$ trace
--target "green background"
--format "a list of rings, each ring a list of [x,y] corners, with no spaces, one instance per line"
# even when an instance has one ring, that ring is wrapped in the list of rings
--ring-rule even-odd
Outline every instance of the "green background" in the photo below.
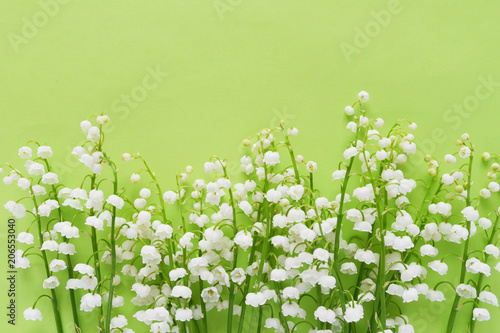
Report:
[[[0,5],[0,139],[0,162],[9,161],[21,166],[16,150],[31,138],[52,146],[66,185],[79,186],[74,178],[76,162],[69,152],[84,138],[78,123],[92,114],[108,113],[112,121],[107,141],[108,150],[116,159],[124,152],[142,152],[166,188],[173,185],[175,171],[191,163],[198,170],[213,153],[236,162],[241,155],[241,140],[264,127],[275,126],[281,118],[300,129],[295,143],[297,152],[318,163],[317,186],[329,195],[336,193],[330,179],[347,141],[343,108],[354,101],[360,89],[368,91],[371,97],[368,107],[371,116],[384,118],[388,124],[402,117],[418,122],[417,142],[436,155],[455,150],[454,141],[464,131],[469,132],[479,151],[498,151],[498,105],[500,101],[499,26],[500,1],[264,1],[260,0],[182,1],[67,1],[2,1]],[[12,332],[50,332],[53,327],[52,315],[46,306],[42,324],[23,321],[21,312],[31,304],[41,290],[40,282],[23,274],[18,286],[18,315],[16,328],[9,327],[3,314],[0,326]],[[420,331],[442,332],[448,312],[438,308],[414,313],[415,320],[429,319],[430,323]],[[0,204],[20,196],[20,191],[1,185]],[[491,321],[477,326],[479,332],[496,331],[498,310],[493,309]],[[1,309],[7,304],[5,278],[0,277]],[[150,79],[151,70],[163,73],[157,82]],[[6,224],[2,223],[0,244],[5,244]],[[63,302],[63,316],[69,326],[70,315]],[[425,172],[425,163],[416,160],[411,163]],[[120,175],[123,182],[128,180],[131,168]],[[0,247],[0,258],[6,258],[5,245]],[[5,222],[8,214],[2,209],[0,221]],[[135,320],[129,317],[132,327],[140,327]],[[500,279],[493,271],[492,285]],[[6,260],[0,259],[3,273]]]

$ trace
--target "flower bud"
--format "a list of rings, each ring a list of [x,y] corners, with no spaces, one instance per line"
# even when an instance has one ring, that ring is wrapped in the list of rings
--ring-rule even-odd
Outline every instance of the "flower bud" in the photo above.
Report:
[[[103,125],[103,124],[107,124],[110,120],[110,118],[106,115],[101,115],[103,116],[98,116],[96,121],[98,122],[96,123]]]
[[[128,162],[132,161],[130,160],[132,159],[130,154],[129,153],[126,153],[122,154],[122,160],[127,163]]]
[[[131,176],[131,183],[134,184],[140,182],[141,178],[139,174],[133,173]]]
[[[92,126],[92,125],[89,120],[85,120],[80,123],[80,125],[81,129],[85,132],[87,132]]]
[[[366,91],[362,91],[358,94],[358,98],[361,103],[364,103],[369,101],[369,95]]]

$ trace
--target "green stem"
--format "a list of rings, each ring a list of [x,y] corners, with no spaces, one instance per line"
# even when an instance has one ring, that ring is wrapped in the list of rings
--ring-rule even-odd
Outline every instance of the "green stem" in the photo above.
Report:
[[[311,171],[310,176],[310,191],[311,189],[310,203],[311,207],[313,205],[314,195],[314,191],[313,174]],[[322,218],[320,217],[322,216],[317,216],[318,219]]]
[[[322,306],[323,305],[322,296],[321,286],[317,284],[316,289],[318,300],[317,299],[318,306]],[[317,322],[319,330],[320,328],[321,330],[323,324],[319,318],[318,318]],[[286,325],[286,320],[285,323]]]
[[[208,331],[207,315],[206,306],[203,300],[200,301],[203,315],[202,321],[203,325],[203,333],[207,333]],[[202,291],[204,287],[203,281],[200,276],[199,280],[200,288],[200,296]]]
[[[98,253],[99,251],[97,239],[97,233],[95,228],[91,226],[91,240],[93,252],[94,262],[94,266],[96,277],[99,282],[99,285],[96,293],[101,294],[101,284],[100,286],[101,277],[100,262]],[[102,331],[102,323],[101,319],[103,314],[103,305],[99,306],[98,326]],[[91,177],[91,190],[95,189],[95,184],[96,176],[94,173]],[[93,207],[90,211],[90,216],[94,215]]]
[[[76,305],[75,290],[70,288],[69,292],[73,318],[75,329],[75,333],[81,332],[79,321],[77,307]],[[53,199],[58,203],[58,207],[59,221],[62,222],[64,221],[63,214],[61,207],[61,204],[57,195],[56,185],[52,185]],[[68,279],[73,279],[73,267],[71,257],[71,255],[66,255],[67,261],[67,267]],[[51,169],[49,162],[45,158],[45,163],[47,167],[49,173]],[[67,242],[69,240],[65,237],[63,237],[64,242]]]
[[[143,163],[146,168],[148,173],[152,179],[157,189],[160,204],[162,213],[163,223],[167,224],[167,220],[166,216],[165,205],[162,194],[161,188],[157,180],[155,175],[150,168],[144,159],[141,156],[141,159]],[[171,238],[168,242],[169,248],[170,250],[168,254],[169,256],[170,266],[175,270],[175,266],[173,258],[173,254],[175,251],[175,247]],[[181,207],[181,218],[184,219],[182,212],[182,204]],[[180,195],[180,191],[179,194],[179,200],[181,200]]]
[[[256,282],[257,284],[263,281],[263,268],[265,261],[269,253],[270,248],[269,244],[269,240],[272,236],[272,225],[271,218],[273,206],[268,207],[267,229],[266,236],[264,239],[263,247],[261,257],[260,259],[258,272]],[[263,307],[260,307],[259,309],[258,328],[257,333],[261,333]]]
[[[415,223],[420,226],[422,224],[418,222],[421,220],[420,219],[422,216],[424,206],[427,200],[427,198],[431,191],[432,187],[433,184],[436,179],[437,176],[436,176],[432,178],[432,181],[422,201],[422,203],[417,213],[417,217],[415,219]],[[440,182],[440,183],[434,195],[430,202],[432,203],[433,202],[435,197],[440,191],[443,185],[444,184]]]
[[[116,268],[116,251],[115,240],[116,236],[115,233],[116,211],[116,207],[113,205],[112,210],[111,232],[110,233],[111,237],[110,241],[111,249],[111,268],[109,289],[108,298],[107,310],[106,315],[106,319],[105,332],[108,333],[110,332],[110,325],[112,313],[112,302],[114,295],[114,279]],[[117,195],[118,189],[118,183],[117,172],[116,168],[114,164],[111,160],[107,159],[112,169],[113,174],[114,178],[113,185],[113,194]]]
[[[167,224],[165,205],[162,195],[163,193],[154,173],[150,168],[146,161],[142,157],[138,156],[141,160],[146,168],[146,170],[150,176],[157,189],[161,210],[163,222]],[[173,259],[173,254],[175,251],[175,246],[173,240],[170,238],[168,241],[169,250],[168,252],[171,269],[175,269],[176,267],[175,263]],[[182,322],[178,325],[181,332],[187,332],[186,322]],[[180,205],[181,211],[181,217],[183,221],[183,225],[185,225],[184,218],[182,210],[182,205]],[[182,307],[181,306],[180,300],[176,299],[176,303],[178,307]],[[165,279],[171,288],[172,284],[170,279]],[[179,193],[179,200],[181,200],[180,195],[180,190]]]
[[[300,177],[299,173],[298,168],[294,154],[293,149],[289,140],[289,139],[284,130],[284,127],[282,123],[281,128],[281,130],[284,136],[286,144],[288,148],[292,163],[295,175],[295,177],[297,184],[300,184]]]
[[[263,307],[261,307],[263,306],[259,307],[259,313],[257,327],[257,333],[261,333],[262,329],[262,323],[263,311]]]
[[[275,286],[277,294],[278,300],[278,305],[280,310],[283,308],[282,307],[283,303],[281,297],[280,292],[281,294],[281,285],[279,282],[275,282]],[[286,318],[283,314],[282,312],[283,311],[279,311],[279,318],[282,325],[285,331],[285,333],[290,333],[290,332]],[[320,292],[321,291],[321,287],[319,286],[318,285],[319,291]],[[321,326],[321,322],[319,321],[318,322]],[[318,303],[321,304],[321,303],[322,302]]]
[[[238,333],[241,333],[243,329],[244,320],[246,313],[246,305],[245,300],[248,293],[250,289],[252,277],[248,276],[243,294],[243,299],[240,320],[239,319]],[[249,261],[250,265],[252,263],[255,257],[256,247],[256,242],[257,234],[255,233],[253,237],[253,242],[250,255]],[[262,203],[260,203],[256,221],[260,221],[262,209]],[[268,183],[267,184],[267,180],[264,185],[264,192],[266,192]]]
[[[69,290],[70,296],[71,304],[73,319],[75,327],[75,331],[76,333],[80,333],[81,331],[76,303],[75,294],[75,290],[71,289]],[[68,264],[67,262],[68,279],[73,279],[73,267],[72,262],[70,258],[70,255],[68,253],[67,258]]]
[[[49,296],[45,294],[43,294],[39,296],[34,303],[32,307],[34,309],[36,308],[36,304],[38,303],[41,298],[45,297],[51,300],[52,302],[52,298]]]
[[[57,333],[63,333],[63,329],[60,314],[60,310],[58,306],[58,302],[56,294],[55,289],[51,289],[51,301],[57,329]],[[42,246],[43,240],[41,221],[40,215],[36,214],[37,223],[38,227],[38,232],[40,247]],[[47,279],[51,276],[50,272],[47,258],[45,249],[42,251],[42,257],[44,262],[44,266],[46,273]],[[38,206],[37,201],[33,194],[32,198],[35,208],[39,207]],[[30,186],[31,193],[33,193],[32,187]]]
[[[385,250],[386,252],[385,243],[385,221],[386,217],[381,209],[378,195],[375,195],[375,201],[377,213],[377,219],[379,220],[380,238],[380,254],[379,267],[377,279],[378,280],[376,292],[378,296],[374,303],[374,311],[372,319],[372,330],[377,328],[373,324],[373,321],[378,311],[378,306],[380,303],[380,322],[382,326],[381,329],[385,331],[386,323],[386,310],[385,276]],[[365,163],[372,187],[375,194],[377,187],[372,173],[366,157],[365,150],[363,152]],[[384,195],[384,202],[387,207],[387,192]]]
[[[203,325],[203,333],[207,333],[208,331],[207,313],[205,304],[202,299],[200,302],[203,315],[202,321]],[[203,289],[204,289],[204,285],[203,280],[199,276],[200,294],[200,296]],[[203,214],[203,196],[201,196],[200,201],[200,214]],[[202,254],[202,252],[200,249],[199,251],[199,255],[201,258]],[[203,228],[201,226],[200,230],[203,232]],[[200,239],[203,237],[201,234]]]
[[[460,280],[459,284],[463,284],[465,280],[466,270],[466,262],[468,258],[471,223],[470,221],[467,221],[467,225],[468,235],[467,239],[465,243],[461,267]],[[448,322],[446,333],[450,333],[452,332],[458,310],[457,308],[460,300],[460,296],[456,293],[455,297]],[[468,175],[467,188],[467,192],[466,205],[469,206],[471,202],[470,197],[471,179],[473,156],[473,151],[471,151],[469,162]]]
[[[337,224],[335,234],[334,253],[334,258],[333,267],[336,275],[338,279],[339,285],[341,285],[340,280],[339,257],[340,255],[340,234],[342,229],[342,225],[344,214],[344,204],[347,187],[350,177],[351,170],[353,166],[354,161],[355,157],[352,157],[349,162],[348,167],[347,165],[344,181],[341,185],[341,195],[337,217]],[[340,298],[342,311],[345,312],[346,308],[345,305],[345,301],[344,290],[340,290],[339,294]],[[354,143],[356,143],[358,138],[359,132],[359,119],[355,137]],[[349,332],[349,325],[347,325],[347,332]]]
[[[232,332],[232,323],[234,307],[234,300],[235,294],[234,296],[235,283],[230,279],[229,298],[228,310],[227,327],[227,332]],[[237,232],[236,210],[234,201],[233,192],[230,186],[228,190],[229,193],[233,216],[233,224],[234,234],[238,233]],[[238,251],[238,247],[236,247],[234,251],[233,264],[233,271],[237,265]],[[227,172],[225,167],[224,169],[224,174],[227,179],[229,179]]]
[[[79,321],[77,308],[75,294],[75,290],[71,289],[69,290],[73,319],[76,333],[80,333],[81,331]],[[69,254],[66,256],[67,260],[67,265],[68,279],[73,279],[73,267],[71,259],[71,257]],[[62,219],[62,213],[60,208],[59,207],[59,211]],[[65,243],[68,240],[65,236],[64,239]]]
[[[488,244],[492,244],[496,230],[498,222],[500,218],[500,216],[497,216],[489,239],[488,240]],[[476,292],[478,296],[481,291],[482,283],[484,276],[481,272],[477,283]],[[472,312],[469,325],[470,329],[470,333],[473,333],[475,328],[475,324],[476,322],[473,318],[473,312]],[[476,299],[473,307],[473,311],[477,306],[475,305],[478,305],[478,301]],[[487,260],[489,256],[488,254],[485,254],[485,264]]]

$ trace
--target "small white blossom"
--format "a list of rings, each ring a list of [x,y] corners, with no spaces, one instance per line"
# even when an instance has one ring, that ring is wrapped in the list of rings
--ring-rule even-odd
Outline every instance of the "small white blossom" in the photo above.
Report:
[[[263,293],[262,292],[259,292],[255,293],[249,293],[246,295],[245,302],[248,305],[254,307],[258,307],[264,305],[266,301],[266,299]]]
[[[192,292],[190,288],[185,286],[174,286],[176,287],[172,288],[171,296],[173,297],[177,297],[186,299],[191,298],[192,294]]]
[[[163,194],[163,199],[166,203],[170,204],[174,204],[179,198],[179,197],[178,193],[172,191],[168,191]]]
[[[34,236],[30,233],[24,232],[22,232],[18,234],[17,241],[29,245],[34,243]]]
[[[106,201],[106,202],[115,207],[118,209],[122,209],[124,205],[124,200],[118,196],[113,194],[114,195],[110,195]]]
[[[314,313],[314,317],[318,320],[322,322],[327,322],[331,324],[333,324],[334,323],[336,318],[335,313],[334,311],[323,306],[321,306],[316,309]]]
[[[234,238],[234,243],[238,245],[244,250],[248,249],[253,244],[253,240],[251,235],[249,232],[245,231],[241,231],[237,233]]]
[[[496,295],[491,292],[487,291],[481,291],[478,297],[479,302],[480,301],[498,307],[498,301]]]
[[[112,318],[110,324],[110,329],[121,328],[122,328],[128,324],[128,322],[125,316],[121,315],[119,315]]]
[[[448,267],[446,264],[438,260],[436,260],[428,263],[428,267],[435,271],[441,275],[445,275],[447,273]]]
[[[51,147],[47,146],[39,146],[37,150],[37,156],[43,159],[46,159],[52,157],[53,153]]]
[[[175,311],[175,319],[181,322],[183,322],[190,321],[193,317],[193,312],[191,309],[187,308],[186,309],[180,308]]]
[[[366,91],[362,91],[358,93],[358,98],[361,103],[364,103],[369,101],[369,95]]]
[[[280,156],[278,152],[275,152],[269,151],[265,153],[264,156],[263,160],[266,165],[270,166],[274,166],[280,163]]]
[[[363,318],[364,314],[363,306],[359,304],[352,302],[350,302],[346,307],[345,313],[344,316],[345,321],[349,323],[352,322],[357,322]]]
[[[102,297],[98,294],[87,293],[81,297],[81,301],[80,308],[81,311],[89,312],[93,311],[95,307],[100,306],[101,306],[102,302]]]
[[[67,268],[66,264],[63,260],[55,259],[54,260],[53,259],[49,265],[49,268],[51,272],[57,272],[63,270]]]
[[[46,278],[43,282],[43,288],[46,289],[54,289],[59,286],[59,282],[57,277],[56,276],[52,276],[48,278]]]
[[[468,299],[472,298],[476,298],[477,295],[476,290],[475,288],[469,285],[463,284],[459,284],[456,289],[457,294],[461,297],[467,298]]]
[[[485,248],[484,252],[490,255],[491,255],[497,259],[500,254],[500,249],[494,245],[492,244],[488,244]]]
[[[490,320],[490,315],[488,310],[483,308],[474,308],[473,313],[473,320],[482,321],[486,321]]]

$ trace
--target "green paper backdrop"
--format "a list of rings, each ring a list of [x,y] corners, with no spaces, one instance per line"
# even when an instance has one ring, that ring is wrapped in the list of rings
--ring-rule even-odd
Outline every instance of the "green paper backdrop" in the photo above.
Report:
[[[330,196],[338,190],[330,180],[347,142],[343,108],[354,101],[360,89],[369,91],[371,98],[367,106],[371,116],[382,117],[388,124],[399,118],[408,118],[418,123],[417,144],[427,152],[439,155],[455,149],[454,141],[464,131],[469,132],[479,151],[499,151],[500,146],[496,137],[500,125],[497,107],[500,101],[499,25],[500,1],[305,1],[219,0],[197,1],[98,1],[43,0],[39,1],[1,1],[0,6],[0,81],[1,132],[0,160],[21,164],[16,150],[31,139],[51,145],[66,185],[78,186],[70,181],[77,163],[70,152],[84,138],[78,123],[92,114],[108,113],[112,120],[107,140],[108,152],[117,159],[124,152],[142,152],[166,188],[174,185],[175,171],[189,164],[199,170],[213,153],[238,163],[241,152],[241,140],[264,127],[275,126],[281,118],[300,129],[294,144],[297,152],[318,163],[318,187]],[[4,332],[53,332],[53,317],[48,306],[44,307],[44,322],[25,322],[21,312],[31,305],[43,288],[33,275],[21,274],[17,288],[17,325],[11,328],[3,314],[0,326]],[[443,332],[449,309],[430,307],[413,313],[415,320],[429,319],[429,325],[419,324],[420,332]],[[0,209],[0,260],[3,274],[6,269],[6,237],[8,212]],[[477,332],[497,332],[499,310],[490,308],[493,320],[477,325]],[[20,195],[21,191],[1,185],[0,204]],[[0,303],[4,313],[8,302],[6,278],[0,276]],[[62,314],[69,332],[71,327],[68,303],[62,303]],[[130,326],[143,333],[145,327],[129,316]],[[498,293],[499,274],[494,272],[489,281]],[[126,182],[134,167],[121,173],[120,179]],[[412,165],[426,169],[424,161],[414,160]],[[33,272],[41,270],[42,266],[33,259]]]

